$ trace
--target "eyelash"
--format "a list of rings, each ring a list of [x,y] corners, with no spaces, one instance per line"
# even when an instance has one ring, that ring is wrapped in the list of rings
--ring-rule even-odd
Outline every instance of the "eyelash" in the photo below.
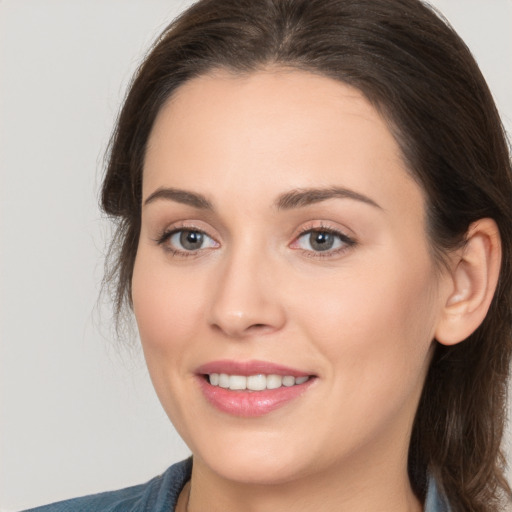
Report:
[[[158,245],[162,246],[165,251],[169,253],[173,256],[186,257],[196,257],[203,249],[199,249],[195,251],[189,251],[176,249],[169,245],[164,245],[174,235],[181,232],[192,232],[201,234],[215,241],[212,237],[211,237],[203,230],[193,226],[182,226],[164,230],[155,240]]]
[[[333,250],[319,251],[313,251],[297,248],[294,250],[299,250],[309,258],[325,258],[334,257],[343,253],[353,247],[357,245],[357,241],[340,231],[323,225],[318,226],[302,228],[291,244],[297,243],[303,236],[313,233],[326,233],[335,236],[342,242],[343,246]],[[173,235],[182,232],[197,232],[213,240],[217,243],[214,238],[209,236],[206,232],[193,226],[181,226],[174,228],[165,230],[154,240],[158,245],[163,246],[164,250],[173,256],[186,257],[197,257],[203,249],[185,251],[176,249],[169,245],[165,245]]]
[[[302,228],[299,233],[295,238],[293,243],[297,243],[299,239],[308,234],[315,233],[326,233],[337,237],[342,242],[343,246],[333,250],[319,251],[310,251],[302,249],[296,249],[302,251],[307,257],[320,259],[334,257],[344,253],[357,245],[357,241],[339,230],[321,224],[320,226],[306,227]]]

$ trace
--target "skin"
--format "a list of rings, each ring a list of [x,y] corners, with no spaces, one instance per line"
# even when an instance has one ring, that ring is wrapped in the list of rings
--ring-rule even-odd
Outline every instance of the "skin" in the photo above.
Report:
[[[199,208],[168,197],[155,197],[142,207],[142,226],[133,277],[133,305],[151,378],[163,407],[195,457],[191,484],[180,498],[179,508],[184,509],[190,491],[189,511],[414,511],[423,508],[411,490],[407,474],[407,452],[412,424],[443,311],[454,284],[448,272],[440,271],[432,261],[425,229],[425,205],[422,191],[409,175],[395,141],[384,120],[359,91],[332,79],[295,70],[269,69],[238,77],[221,71],[189,81],[181,87],[159,113],[149,140],[143,179],[143,202],[163,187],[204,195],[212,209]],[[199,388],[195,371],[201,364],[220,359],[269,361],[299,369],[317,376],[305,394],[261,418],[241,418],[218,411],[206,401]],[[336,197],[289,208],[275,206],[280,197],[293,190],[341,187],[366,198]],[[315,253],[305,230],[337,230],[355,242],[349,245],[336,237],[336,250]],[[201,249],[187,252],[174,238],[162,241],[162,232],[188,228],[208,235]]]

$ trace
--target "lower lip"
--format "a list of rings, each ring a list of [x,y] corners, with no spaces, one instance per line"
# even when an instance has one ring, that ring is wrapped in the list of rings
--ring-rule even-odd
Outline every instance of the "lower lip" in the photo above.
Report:
[[[310,386],[315,379],[311,378],[305,383],[288,387],[283,386],[277,389],[258,391],[231,391],[227,389],[211,385],[204,376],[199,376],[200,386],[204,396],[214,407],[223,412],[231,415],[243,417],[256,417],[265,415],[285,405],[291,401],[301,396]]]

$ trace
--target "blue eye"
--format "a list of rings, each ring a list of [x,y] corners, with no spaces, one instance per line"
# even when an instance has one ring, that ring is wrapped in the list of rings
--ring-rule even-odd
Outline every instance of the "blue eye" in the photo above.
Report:
[[[312,229],[307,231],[297,238],[296,244],[298,248],[308,251],[317,252],[328,252],[326,251],[336,252],[341,249],[354,245],[355,242],[344,234],[330,230],[320,229]]]

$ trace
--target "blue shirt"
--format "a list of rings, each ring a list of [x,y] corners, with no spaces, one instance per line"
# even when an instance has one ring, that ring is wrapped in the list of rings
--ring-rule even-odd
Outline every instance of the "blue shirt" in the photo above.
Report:
[[[190,458],[184,461],[174,464],[161,475],[154,478],[147,483],[115,491],[101,493],[59,502],[31,509],[24,512],[170,512],[174,511],[179,495],[185,484],[190,479],[192,466],[192,459]],[[425,504],[424,512],[451,512],[445,499],[439,493],[433,479],[430,479]]]

